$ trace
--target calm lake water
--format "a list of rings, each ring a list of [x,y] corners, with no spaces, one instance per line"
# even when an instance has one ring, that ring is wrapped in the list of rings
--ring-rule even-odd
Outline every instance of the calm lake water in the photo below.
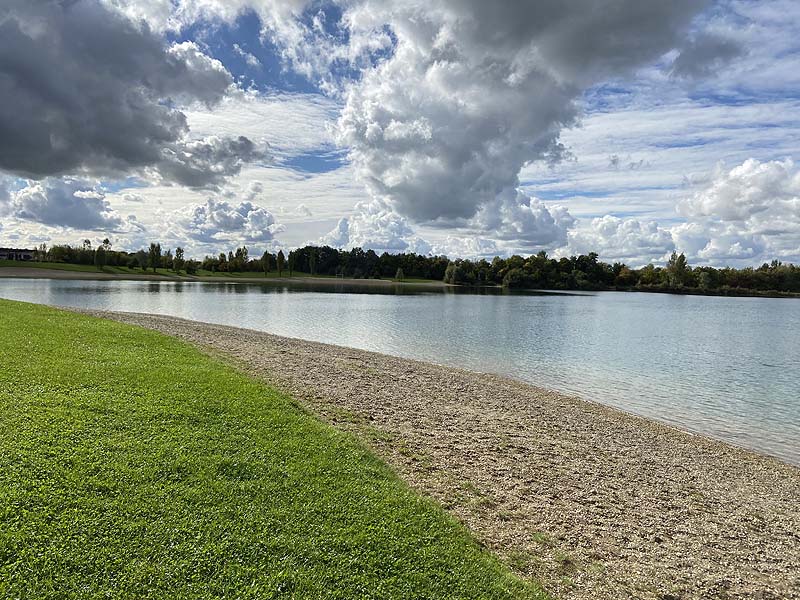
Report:
[[[380,290],[230,283],[0,279],[0,297],[48,304],[172,315],[190,319],[248,328],[510,376],[603,403],[776,456],[800,465],[800,300],[786,299],[697,297],[631,293],[604,293],[573,295],[528,295],[476,294]]]

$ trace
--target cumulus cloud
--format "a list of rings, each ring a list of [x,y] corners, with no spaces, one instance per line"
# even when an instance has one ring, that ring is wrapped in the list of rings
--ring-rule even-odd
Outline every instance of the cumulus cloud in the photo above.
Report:
[[[800,172],[791,160],[761,162],[754,159],[750,159],[729,170],[719,166],[710,181],[690,196],[678,203],[677,211],[687,218],[687,223],[677,226],[674,231],[679,245],[684,246],[701,259],[717,262],[728,260],[758,259],[762,257],[796,260],[800,257]]]
[[[561,247],[566,243],[568,230],[575,224],[575,220],[566,208],[558,206],[548,207],[539,199],[530,197],[519,191],[506,189],[495,197],[496,198],[481,206],[474,218],[469,221],[470,227],[489,236],[509,243],[518,251],[528,251],[534,249]]]
[[[423,4],[412,0],[332,0],[342,11],[321,11],[319,5],[306,0],[279,2],[272,0],[150,0],[146,3],[107,0],[130,14],[148,17],[156,27],[176,29],[199,18],[233,20],[245,10],[254,10],[262,20],[263,36],[276,44],[287,63],[345,101],[334,132],[337,142],[348,149],[353,167],[372,195],[373,202],[356,208],[356,215],[340,223],[331,236],[340,246],[371,243],[398,249],[414,236],[412,224],[454,225],[478,238],[495,239],[504,248],[527,250],[563,247],[576,221],[564,208],[552,207],[518,192],[520,170],[529,163],[558,161],[568,154],[559,141],[562,131],[578,123],[582,93],[597,82],[626,75],[675,48],[679,48],[675,69],[685,71],[684,63],[698,65],[723,59],[727,48],[720,37],[698,34],[687,41],[689,23],[709,2],[684,0],[666,3],[642,3],[635,0],[612,0],[599,11],[594,0],[535,3],[515,0],[487,3],[482,0],[434,0]],[[644,163],[630,163],[631,170]]]
[[[393,253],[408,252],[427,254],[431,249],[430,244],[416,235],[408,220],[400,215],[387,204],[379,201],[359,202],[355,208],[356,212],[354,216],[340,220],[332,231],[318,241],[322,244],[340,248],[352,248],[359,247],[376,251]]]
[[[557,248],[566,244],[569,229],[575,224],[575,220],[564,207],[548,207],[538,199],[529,197],[516,190],[502,192],[491,202],[483,206],[473,218],[461,221],[458,229],[468,235],[448,235],[444,240],[430,242],[419,236],[411,221],[399,213],[390,202],[376,200],[357,203],[353,217],[340,219],[335,228],[321,239],[320,243],[343,248],[363,247],[378,251],[444,254],[453,257],[484,257],[492,253],[497,254],[523,253],[535,250]]]
[[[676,210],[686,221],[667,227],[661,226],[656,221],[608,216],[593,219],[589,224],[580,224],[568,233],[568,244],[558,254],[576,254],[594,251],[607,260],[619,260],[636,266],[650,262],[662,262],[674,250],[685,253],[693,264],[732,265],[746,266],[774,259],[800,261],[800,172],[791,160],[761,162],[750,159],[730,169],[719,166],[711,175],[693,179],[694,192],[677,202]]]
[[[233,82],[230,73],[219,62],[203,54],[192,41],[169,46],[144,23],[136,24],[95,0],[78,0],[70,2],[31,2],[27,0],[6,0],[0,7],[0,132],[0,170],[36,179],[52,175],[86,173],[101,175],[126,174],[147,169],[162,177],[190,186],[210,186],[239,169],[242,161],[258,157],[249,139],[190,141],[186,116],[176,106],[198,103],[212,107],[225,96]]]
[[[154,175],[167,180],[178,182],[189,187],[216,187],[227,178],[240,172],[244,163],[268,159],[268,154],[256,148],[254,143],[244,136],[234,139],[211,136],[200,140],[187,141],[178,146],[165,148],[162,152],[163,160],[154,167]]]
[[[687,1],[656,4],[617,0],[601,11],[592,0],[573,0],[555,3],[499,2],[440,0],[425,4],[364,0],[349,4],[343,19],[351,32],[383,32],[388,27],[394,35],[394,51],[347,90],[345,107],[338,124],[338,140],[347,148],[359,174],[375,197],[389,199],[400,213],[417,221],[448,220],[471,217],[500,193],[514,193],[520,169],[530,161],[560,159],[565,153],[558,140],[562,129],[575,124],[579,113],[576,101],[587,87],[605,78],[620,75],[670,49],[702,3]]]
[[[760,213],[769,211],[787,217],[795,216],[800,218],[797,211],[800,195],[800,176],[791,160],[762,162],[754,159],[750,159],[728,171],[719,166],[710,184],[678,204],[679,214],[689,217],[715,217],[724,221],[745,221]]]
[[[494,240],[475,236],[467,236],[463,237],[455,235],[449,235],[444,240],[434,243],[431,250],[431,254],[436,255],[443,255],[451,258],[490,259],[503,253],[498,247]]]
[[[677,248],[693,260],[703,263],[718,264],[729,264],[736,261],[743,261],[751,263],[759,258],[768,249],[761,237],[754,234],[729,225],[717,222],[687,222],[674,227],[672,233]]]
[[[47,225],[67,227],[80,230],[123,231],[141,228],[134,220],[124,219],[113,210],[102,191],[84,181],[49,179],[42,182],[29,182],[27,186],[11,194],[10,205],[10,214],[14,217]]]
[[[671,231],[661,227],[653,220],[642,221],[634,218],[624,219],[609,215],[599,218],[593,219],[588,227],[569,232],[569,245],[560,253],[565,255],[595,252],[606,260],[624,262],[637,266],[648,263],[652,260],[662,260],[676,248]]]
[[[190,205],[175,212],[171,217],[172,222],[170,236],[179,239],[189,239],[202,244],[209,244],[224,241],[239,243],[262,243],[272,241],[276,233],[282,231],[283,227],[276,222],[272,213],[266,209],[247,201],[236,204],[210,197],[205,203]]]

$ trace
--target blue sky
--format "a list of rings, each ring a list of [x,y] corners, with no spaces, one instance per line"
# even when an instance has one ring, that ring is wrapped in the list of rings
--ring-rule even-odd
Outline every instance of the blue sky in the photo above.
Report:
[[[147,137],[145,158],[114,155],[133,150],[108,141],[124,112],[92,141],[77,139],[86,132],[60,133],[80,157],[59,170],[0,151],[0,245],[27,245],[111,238],[116,247],[134,250],[152,240],[185,247],[195,256],[246,244],[256,251],[316,243],[463,256],[547,252],[557,255],[597,251],[602,258],[640,264],[663,261],[672,250],[685,251],[693,264],[757,264],[774,259],[800,262],[800,174],[792,161],[800,134],[800,5],[790,0],[681,1],[645,8],[631,0],[617,0],[631,18],[586,17],[586,0],[570,0],[555,8],[504,0],[489,14],[480,2],[351,0],[308,2],[301,0],[147,0],[79,0],[80,10],[121,19],[115,26],[143,31],[141,48],[123,47],[120,51],[156,61],[149,75],[90,82],[92,87],[113,86],[87,109],[101,116],[114,111],[101,98],[118,96],[119,86],[138,95],[154,127],[170,122],[163,147]],[[84,65],[61,46],[65,73],[117,72],[115,47],[107,47],[108,65]],[[46,15],[52,40],[76,25],[65,9]],[[35,16],[13,0],[9,14],[20,23]],[[28,98],[32,89],[21,75],[9,93]],[[59,222],[66,205],[87,218]],[[13,64],[13,48],[0,45],[0,57]]]

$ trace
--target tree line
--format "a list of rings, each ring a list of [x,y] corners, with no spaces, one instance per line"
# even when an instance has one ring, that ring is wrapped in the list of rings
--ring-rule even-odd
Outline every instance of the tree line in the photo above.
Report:
[[[412,253],[392,254],[357,248],[345,250],[324,246],[307,246],[289,251],[267,252],[254,257],[245,246],[197,260],[187,259],[183,248],[163,249],[160,243],[154,242],[147,248],[135,252],[115,251],[107,239],[94,249],[89,239],[79,246],[55,245],[49,249],[43,244],[36,251],[37,260],[89,265],[126,267],[143,271],[165,269],[192,275],[202,271],[213,273],[254,273],[292,276],[296,273],[353,278],[410,278],[436,280],[462,286],[500,286],[510,289],[580,290],[629,290],[716,294],[767,293],[800,294],[800,267],[775,260],[757,267],[735,268],[728,267],[690,266],[684,254],[675,252],[664,266],[649,265],[637,269],[620,262],[608,263],[599,260],[596,253],[555,259],[542,252],[529,256],[472,260],[463,259],[451,260],[444,256],[426,256]]]
[[[600,261],[596,253],[557,259],[548,257],[544,251],[526,258],[516,255],[505,259],[496,257],[491,261],[456,260],[449,263],[444,278],[445,282],[466,285],[500,285],[512,289],[589,290],[633,290],[734,295],[747,292],[800,293],[800,267],[775,260],[755,268],[749,267],[738,269],[730,267],[690,266],[684,254],[674,252],[664,267],[650,264],[636,270],[620,262],[608,263]]]
[[[91,241],[87,239],[77,246],[65,245],[54,245],[48,248],[45,243],[36,248],[34,252],[35,260],[42,262],[53,262],[82,265],[93,265],[99,269],[107,266],[156,271],[160,269],[172,270],[177,273],[196,274],[201,262],[185,258],[185,250],[181,247],[176,247],[174,251],[170,249],[162,250],[160,243],[155,242],[150,244],[149,248],[131,252],[112,250],[111,241],[107,237],[101,244],[93,248]]]

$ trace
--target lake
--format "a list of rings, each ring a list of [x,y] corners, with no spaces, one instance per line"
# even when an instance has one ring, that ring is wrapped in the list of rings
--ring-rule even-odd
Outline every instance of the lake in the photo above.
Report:
[[[381,289],[271,284],[21,279],[0,279],[0,297],[63,306],[172,315],[189,319],[255,329],[282,335],[347,346],[508,376],[592,400],[782,458],[800,465],[800,299],[702,297],[636,293],[548,294],[539,295],[458,293],[420,288]]]

